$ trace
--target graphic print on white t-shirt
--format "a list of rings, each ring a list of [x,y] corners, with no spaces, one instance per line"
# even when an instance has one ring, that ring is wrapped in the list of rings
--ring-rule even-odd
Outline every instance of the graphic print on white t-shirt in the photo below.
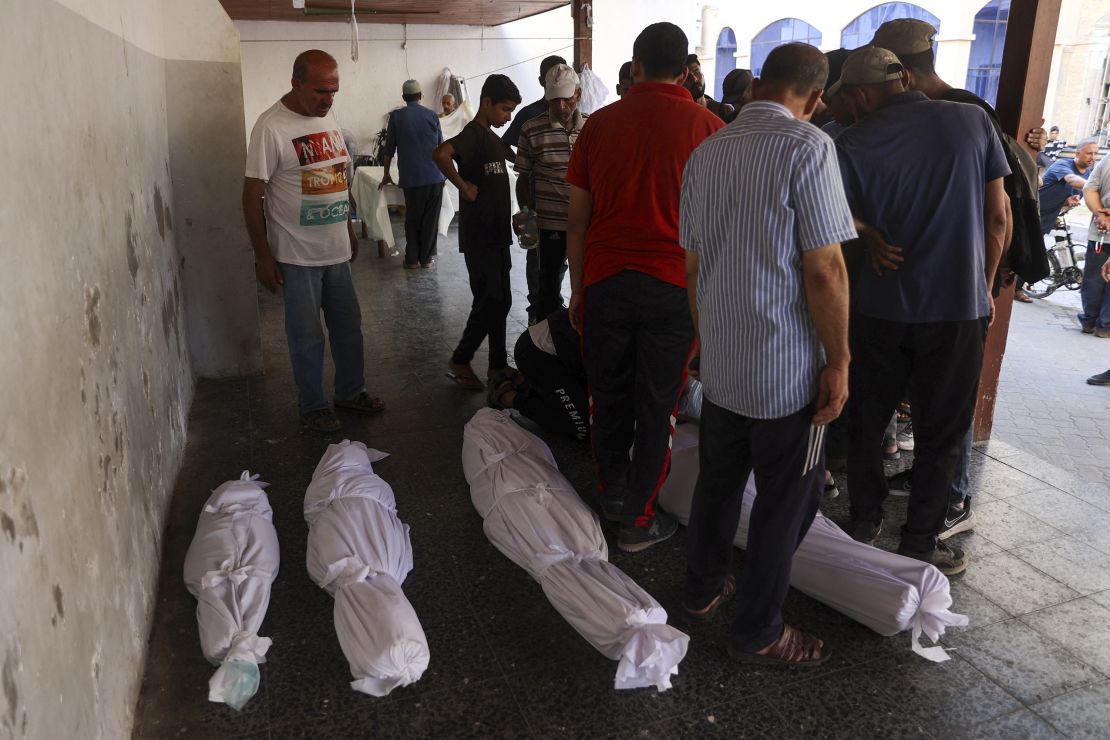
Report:
[[[320,200],[319,196],[347,192],[347,153],[341,132],[337,130],[328,130],[309,134],[295,138],[291,142],[297,155],[299,163],[303,167],[344,157],[343,161],[320,167],[301,170],[301,192],[303,196],[300,209],[300,225],[305,226],[315,226],[342,222],[347,219],[349,212],[349,202],[345,197],[341,200],[332,199]]]
[[[266,201],[267,233],[275,259],[279,262],[307,266],[322,266],[346,261],[352,256],[347,223],[349,212],[347,165],[349,158],[339,126],[331,113],[323,117],[304,116],[294,112],[279,101],[260,117],[252,132],[245,176],[266,181]]]

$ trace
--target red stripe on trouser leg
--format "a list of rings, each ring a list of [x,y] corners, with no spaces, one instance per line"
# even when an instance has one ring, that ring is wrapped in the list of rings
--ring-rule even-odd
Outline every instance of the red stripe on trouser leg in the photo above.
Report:
[[[673,443],[673,438],[678,410],[687,377],[688,361],[683,367],[680,388],[670,415],[667,447],[661,471],[659,476],[646,503],[644,511],[635,519],[635,527],[649,527],[655,516],[654,504],[657,499],[658,494],[669,473],[669,468]],[[692,352],[694,345],[692,341],[690,352]]]
[[[593,428],[594,424],[594,402],[593,398],[592,387],[587,386],[588,400],[588,421],[590,429],[590,435],[591,449],[594,455],[594,467],[595,477],[598,482],[598,489],[601,494],[604,494],[606,489],[604,482],[601,478],[601,474],[600,467],[597,461],[598,457],[597,450],[593,447],[596,443],[596,435]]]

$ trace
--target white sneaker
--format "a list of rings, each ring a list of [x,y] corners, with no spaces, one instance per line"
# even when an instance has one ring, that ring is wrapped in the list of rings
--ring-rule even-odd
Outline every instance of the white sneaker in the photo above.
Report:
[[[897,445],[900,450],[907,451],[914,451],[914,436],[912,422],[906,424],[897,434],[896,439]]]

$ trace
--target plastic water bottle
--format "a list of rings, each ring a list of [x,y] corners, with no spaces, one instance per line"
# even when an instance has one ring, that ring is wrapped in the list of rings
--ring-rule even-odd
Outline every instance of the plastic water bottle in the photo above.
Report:
[[[525,205],[520,212],[513,217],[513,223],[517,230],[521,247],[525,249],[531,249],[537,247],[539,240],[539,230],[535,212]]]
[[[220,666],[210,680],[209,700],[224,703],[238,711],[257,693],[260,681],[260,673],[258,665],[249,661],[235,660],[225,660]]]

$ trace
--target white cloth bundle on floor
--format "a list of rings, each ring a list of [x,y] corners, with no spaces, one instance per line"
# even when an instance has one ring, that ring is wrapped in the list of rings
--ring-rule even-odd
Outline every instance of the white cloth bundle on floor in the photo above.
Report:
[[[932,565],[855,541],[833,522],[819,512],[792,561],[791,585],[882,635],[891,636],[910,629],[912,650],[935,663],[947,660],[948,656],[942,647],[921,647],[920,637],[923,633],[935,642],[950,627],[967,627],[968,617],[949,611],[952,604],[948,579]],[[671,472],[659,495],[660,506],[685,524],[688,520],[699,467],[697,425],[685,424],[677,428],[672,447]],[[746,547],[750,511],[756,494],[754,478],[749,478],[745,489],[741,518],[734,542],[740,548]]]
[[[268,609],[271,586],[278,572],[280,557],[277,535],[272,522],[272,511],[263,488],[267,485],[244,470],[240,479],[223,484],[209,497],[199,518],[197,529],[185,558],[184,579],[188,590],[198,599],[197,616],[202,650],[208,660],[219,667],[209,682],[209,700],[241,709],[257,691],[259,682],[258,664],[264,662],[271,640],[256,634]]]
[[[387,696],[394,688],[418,681],[428,666],[430,655],[427,640],[416,613],[400,587],[412,567],[412,551],[407,526],[398,519],[393,489],[373,471],[372,464],[387,456],[358,442],[345,441],[329,446],[315,470],[304,500],[304,515],[309,527],[306,562],[311,579],[335,597],[334,621],[338,639],[355,678],[351,685],[355,690],[374,696]]]
[[[462,455],[464,472],[471,489],[472,502],[484,521],[483,529],[494,546],[538,581],[551,603],[577,632],[606,657],[618,661],[615,689],[655,686],[660,692],[668,689],[688,646],[689,636],[666,624],[667,612],[629,577],[608,561],[607,547],[597,516],[585,505],[560,471],[544,441],[513,423],[508,413],[483,408],[465,425]]]

